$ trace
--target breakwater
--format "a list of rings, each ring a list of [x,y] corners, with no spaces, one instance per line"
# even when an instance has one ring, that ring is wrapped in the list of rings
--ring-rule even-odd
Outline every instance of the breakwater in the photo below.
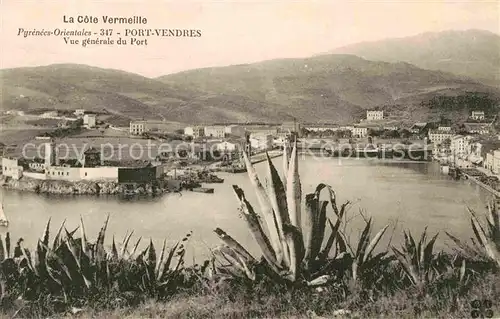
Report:
[[[496,190],[490,186],[481,181],[477,176],[474,176],[470,174],[465,173],[464,171],[460,170],[460,174],[461,174],[467,178],[467,179],[472,181],[498,198],[500,198],[500,192]]]
[[[1,186],[8,189],[31,192],[42,194],[75,195],[98,195],[102,194],[111,195],[117,195],[122,194],[126,191],[126,186],[113,181],[83,181],[75,182],[52,180],[39,180],[23,176],[21,179],[17,180],[7,177],[2,177]],[[150,183],[135,186],[133,191],[137,194],[160,194],[170,191],[167,187]]]

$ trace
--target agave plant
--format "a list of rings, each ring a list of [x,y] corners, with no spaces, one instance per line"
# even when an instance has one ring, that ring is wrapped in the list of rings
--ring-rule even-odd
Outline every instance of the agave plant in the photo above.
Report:
[[[288,151],[286,145],[283,154],[283,165],[284,171],[282,180],[269,156],[267,154],[267,187],[263,186],[247,154],[243,152],[243,156],[251,183],[255,190],[260,210],[260,215],[256,212],[253,206],[248,202],[242,189],[237,186],[232,186],[240,205],[240,209],[255,240],[260,248],[263,257],[262,261],[273,278],[290,282],[299,282],[311,285],[318,285],[327,282],[330,277],[328,273],[335,261],[344,258],[347,253],[345,242],[340,233],[339,227],[349,202],[345,203],[338,207],[335,193],[329,185],[319,184],[314,192],[305,196],[304,211],[302,207],[302,194],[298,168],[297,142],[295,141],[288,161]],[[225,245],[219,252],[219,261],[225,265],[224,271],[255,280],[256,274],[253,266],[260,262],[232,237],[218,227],[215,231]],[[332,207],[336,219],[333,223],[326,215],[328,206]],[[323,190],[328,190],[329,200],[320,200],[320,196]],[[327,239],[326,227],[330,225],[330,233]],[[370,245],[368,255],[374,248]]]
[[[372,256],[373,252],[385,233],[389,225],[384,226],[375,236],[370,242],[370,240],[373,224],[372,218],[365,220],[365,227],[361,234],[356,250],[351,248],[352,262],[351,266],[352,270],[352,279],[356,284],[359,280],[360,276],[366,271],[374,268],[380,266],[381,263],[388,264],[391,260],[390,258],[386,258],[387,252],[381,252],[374,256]]]
[[[404,243],[401,250],[392,247],[395,256],[398,260],[403,269],[404,272],[414,286],[420,289],[422,289],[429,283],[433,281],[440,276],[440,272],[436,268],[437,255],[433,253],[434,244],[438,236],[438,233],[427,243],[427,228],[425,228],[418,243],[416,243],[410,232],[404,231]]]
[[[485,257],[496,263],[499,268],[500,266],[500,214],[494,201],[488,204],[488,211],[486,215],[487,228],[486,232],[481,224],[476,214],[472,209],[468,208],[470,216],[471,226],[475,236],[476,237],[471,239],[472,243],[472,246],[461,241],[453,235],[446,233],[457,245],[462,251],[462,252],[471,257]]]
[[[165,241],[158,257],[152,241],[141,253],[136,254],[140,239],[136,243],[131,253],[127,249],[132,233],[125,235],[120,251],[113,238],[111,249],[107,250],[104,245],[105,235],[108,223],[109,216],[100,231],[94,243],[88,241],[83,220],[77,229],[69,231],[62,224],[52,243],[49,242],[50,219],[42,237],[38,242],[37,248],[32,252],[22,246],[22,241],[19,241],[13,253],[10,246],[10,234],[4,240],[0,240],[0,276],[1,300],[8,297],[30,301],[36,301],[41,296],[47,296],[62,301],[66,306],[95,296],[124,295],[131,294],[138,298],[142,295],[159,298],[168,296],[184,283],[184,268],[185,244],[190,237],[190,233],[181,241],[168,250]],[[79,227],[81,238],[74,238]]]

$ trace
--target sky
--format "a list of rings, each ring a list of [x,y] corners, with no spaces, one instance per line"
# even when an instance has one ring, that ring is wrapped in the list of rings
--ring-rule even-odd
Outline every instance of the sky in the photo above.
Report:
[[[330,0],[326,1],[284,1],[278,0],[256,1],[200,1],[180,0],[176,1],[156,0],[89,0],[85,1],[65,0],[0,0],[0,69],[5,68],[46,65],[57,63],[77,63],[122,70],[150,77],[154,77],[196,68],[248,63],[279,58],[307,57],[353,43],[414,35],[425,32],[450,30],[481,29],[500,33],[500,1],[429,1],[425,0],[415,1],[359,1]],[[200,29],[203,35],[195,38],[149,37],[147,46],[90,45],[85,47],[65,43],[62,37],[18,37],[18,28],[52,30],[56,29],[79,30],[85,29],[96,33],[102,28],[114,30],[112,38],[117,39],[116,32],[120,32],[122,39],[125,28],[168,29]],[[121,17],[141,16],[148,19],[147,25],[109,25],[102,22],[102,15]],[[98,16],[99,24],[63,23],[63,17]]]

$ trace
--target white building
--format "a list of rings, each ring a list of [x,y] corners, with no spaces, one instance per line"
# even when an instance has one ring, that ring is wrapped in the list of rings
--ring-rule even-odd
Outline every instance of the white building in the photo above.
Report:
[[[85,114],[83,118],[83,123],[85,127],[90,128],[94,128],[96,125],[96,115],[94,114]]]
[[[363,138],[361,137],[366,137],[368,133],[368,128],[366,127],[352,127],[351,134],[352,132],[352,137]]]
[[[135,135],[140,135],[146,132],[164,132],[168,131],[171,127],[171,124],[165,121],[142,120],[140,121],[131,121],[130,123],[129,130],[130,134]]]
[[[264,134],[266,135],[258,134],[252,134],[250,137],[250,144],[252,148],[252,149],[259,150],[269,150],[273,148],[274,140],[273,136],[272,135]]]
[[[453,129],[449,126],[439,126],[438,129],[438,131],[442,131],[449,132]]]
[[[19,180],[23,175],[23,167],[19,165],[19,163],[18,159],[14,158],[4,158],[6,157],[2,158],[2,175],[10,177],[15,180]]]
[[[466,132],[473,134],[477,134],[484,135],[489,134],[491,130],[490,129],[491,125],[488,123],[466,123],[464,124]]]
[[[496,174],[500,174],[500,150],[494,150],[493,153],[493,159],[492,172]]]
[[[309,125],[304,127],[309,131],[320,132],[321,132],[330,131],[328,130],[335,131],[339,129],[340,128],[336,125],[330,125],[324,124],[326,125]]]
[[[238,144],[229,142],[227,141],[226,141],[219,143],[215,144],[215,149],[221,152],[232,152],[237,150],[238,148]]]
[[[452,153],[453,154],[457,156],[462,157],[468,156],[471,152],[471,145],[473,137],[469,136],[455,135],[457,136],[452,137],[451,140],[450,148]]]
[[[220,138],[224,138],[225,136],[225,127],[223,126],[206,126],[204,130],[204,133],[206,137]]]
[[[483,120],[485,119],[485,115],[484,111],[472,111],[471,118],[471,119],[478,120]]]
[[[194,138],[204,137],[204,128],[199,126],[194,126],[192,127],[186,127],[184,130],[184,134],[188,136],[192,136]]]
[[[378,110],[367,110],[366,115],[367,120],[369,121],[376,120],[382,120],[384,117],[384,111]]]
[[[383,129],[385,130],[392,131],[396,131],[400,128],[397,126],[384,126]]]
[[[39,117],[46,118],[51,118],[56,117],[58,116],[58,112],[56,111],[49,111],[44,113]]]
[[[453,136],[454,135],[453,132],[449,131],[437,130],[429,130],[428,135],[429,137],[429,141],[432,143],[436,143],[440,144],[442,142],[447,139],[451,139]]]
[[[83,109],[79,109],[75,110],[74,114],[77,116],[83,116],[85,114],[85,110]]]

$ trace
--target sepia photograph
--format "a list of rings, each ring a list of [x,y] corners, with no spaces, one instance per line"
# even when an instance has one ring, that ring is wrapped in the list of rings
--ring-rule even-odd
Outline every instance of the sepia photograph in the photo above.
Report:
[[[500,2],[493,0],[373,0],[264,1],[250,0],[99,0],[1,0],[0,9],[0,318],[296,318],[500,318]]]

